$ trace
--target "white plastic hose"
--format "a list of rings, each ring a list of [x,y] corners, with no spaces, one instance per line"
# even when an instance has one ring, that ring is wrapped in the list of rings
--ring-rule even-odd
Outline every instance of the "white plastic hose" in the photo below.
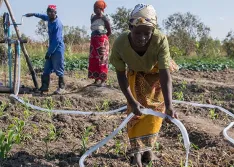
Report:
[[[151,109],[142,109],[141,112],[146,115],[152,115],[157,116],[162,118],[166,118],[166,117],[170,119],[176,126],[178,126],[182,134],[183,139],[185,148],[186,150],[186,156],[185,167],[189,166],[188,165],[188,158],[190,146],[190,143],[187,131],[183,124],[178,120],[159,112],[154,111]],[[121,124],[118,128],[107,137],[103,140],[92,147],[87,151],[83,154],[79,161],[79,166],[81,167],[85,167],[84,162],[86,158],[99,148],[103,146],[118,133],[121,129],[125,127],[125,126],[131,119],[134,115],[132,112]]]
[[[171,101],[174,103],[183,104],[190,105],[198,107],[212,108],[215,109],[215,108],[220,110],[224,112],[234,118],[234,114],[227,110],[219,106],[208,104],[202,104],[190,102],[181,101],[175,100]]]
[[[172,101],[175,103],[190,105],[198,107],[202,107],[209,108],[218,109],[224,112],[228,115],[232,117],[233,118],[234,118],[234,114],[227,110],[219,106],[207,104],[200,104],[191,102],[187,102],[175,100]],[[232,138],[228,136],[227,132],[233,125],[234,127],[234,122],[231,122],[233,123],[229,123],[231,124],[223,130],[223,134],[226,140],[227,139],[230,143],[234,144],[234,139],[232,139]]]
[[[85,115],[111,115],[117,113],[118,113],[127,109],[127,106],[124,106],[118,109],[105,112],[87,112],[71,110],[51,110],[47,109],[37,106],[31,104],[26,102],[19,97],[18,97],[20,86],[21,70],[20,49],[20,45],[18,45],[18,57],[19,55],[18,62],[18,72],[17,92],[16,90],[15,94],[12,94],[9,96],[15,99],[19,102],[30,108],[41,111],[48,112],[58,113],[65,114]]]
[[[226,127],[223,131],[223,133],[224,137],[234,145],[234,139],[233,139],[229,136],[228,136],[227,132],[230,128],[234,126],[234,122],[231,122],[228,127]]]
[[[81,115],[110,115],[118,113],[127,109],[127,106],[124,106],[115,110],[113,110],[105,112],[88,112],[72,110],[53,110],[47,109],[37,106],[31,104],[26,102],[17,96],[13,94],[12,94],[9,96],[15,99],[19,102],[30,108],[41,111],[46,112],[58,113],[62,114],[66,114]]]

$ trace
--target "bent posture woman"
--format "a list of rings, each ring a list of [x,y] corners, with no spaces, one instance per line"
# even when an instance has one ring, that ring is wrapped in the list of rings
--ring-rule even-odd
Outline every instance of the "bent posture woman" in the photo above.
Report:
[[[128,102],[128,114],[132,112],[136,115],[128,124],[127,129],[131,147],[131,152],[134,156],[133,157],[132,162],[140,167],[142,167],[142,162],[147,162],[156,160],[156,157],[152,151],[154,145],[163,120],[158,117],[147,115],[142,115],[140,111],[143,108],[150,108],[156,111],[163,112],[175,118],[177,117],[172,105],[172,83],[170,73],[170,71],[175,71],[178,67],[170,57],[169,48],[167,38],[156,29],[157,19],[155,10],[152,5],[138,4],[131,13],[129,24],[130,32],[122,33],[115,42],[111,53],[110,61],[116,69],[117,76],[120,87]]]

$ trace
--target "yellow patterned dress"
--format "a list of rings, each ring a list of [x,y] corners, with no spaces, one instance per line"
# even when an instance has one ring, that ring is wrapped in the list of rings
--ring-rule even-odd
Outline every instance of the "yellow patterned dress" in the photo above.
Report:
[[[115,41],[110,59],[111,64],[119,71],[127,71],[127,76],[131,91],[135,99],[143,106],[160,112],[164,112],[165,110],[164,100],[160,83],[159,78],[159,69],[168,69],[172,72],[178,69],[178,67],[175,63],[170,57],[169,48],[167,40],[165,36],[158,31],[155,31],[152,38],[149,46],[146,52],[143,56],[139,56],[131,47],[128,38],[128,34],[127,32],[123,34]],[[144,152],[152,149],[156,141],[158,133],[160,129],[162,124],[162,120],[161,118],[149,115],[143,115],[139,117],[134,117],[127,125],[128,136],[130,141],[131,147],[131,153],[135,153]],[[128,104],[128,114],[131,113],[131,108]]]

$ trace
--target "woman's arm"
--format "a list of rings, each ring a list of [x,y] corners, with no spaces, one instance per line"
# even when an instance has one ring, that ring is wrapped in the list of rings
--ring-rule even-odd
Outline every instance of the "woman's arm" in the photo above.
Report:
[[[112,33],[111,30],[110,22],[109,21],[105,21],[105,27],[107,30],[107,36],[109,37],[111,34]]]
[[[177,116],[173,108],[172,103],[172,84],[171,77],[169,69],[161,69],[159,70],[160,82],[164,98],[166,110],[166,114],[167,114],[173,117],[173,118],[177,118]]]
[[[133,96],[130,89],[126,74],[126,71],[116,71],[117,75],[118,82],[121,89],[121,90],[126,98],[128,102],[132,109],[132,112],[136,115],[141,115],[140,109],[143,108],[140,103],[136,101],[136,100]]]

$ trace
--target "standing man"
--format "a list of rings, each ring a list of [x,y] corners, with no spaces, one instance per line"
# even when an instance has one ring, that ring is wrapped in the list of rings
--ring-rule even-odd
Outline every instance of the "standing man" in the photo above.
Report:
[[[61,94],[65,91],[64,72],[64,53],[65,47],[63,39],[63,27],[62,23],[59,18],[58,19],[56,5],[49,5],[47,9],[47,15],[43,14],[35,13],[30,13],[26,14],[26,17],[30,17],[34,16],[48,22],[49,47],[45,56],[46,61],[44,67],[44,71],[41,77],[42,86],[41,86],[40,90],[43,94],[43,92],[48,92],[50,80],[50,73],[55,72],[58,77],[58,89],[53,93],[57,94]]]

